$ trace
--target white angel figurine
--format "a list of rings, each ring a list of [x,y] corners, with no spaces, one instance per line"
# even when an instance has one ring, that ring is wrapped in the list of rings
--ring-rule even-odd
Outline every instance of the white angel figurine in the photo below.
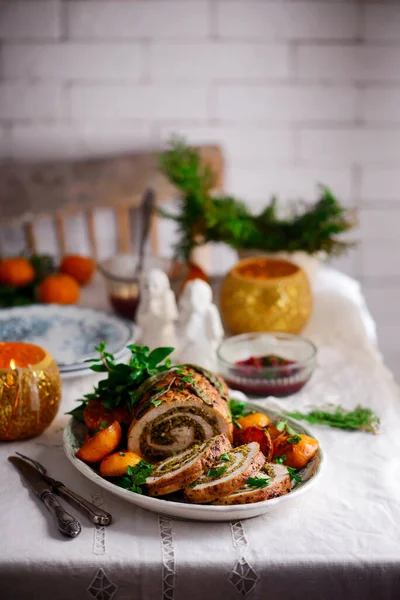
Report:
[[[168,277],[161,269],[154,268],[143,273],[140,279],[140,302],[137,314],[137,323],[141,329],[140,338],[140,343],[148,347],[152,350],[157,347],[176,347],[175,327],[174,323],[178,318],[178,312],[174,293],[171,289]]]
[[[212,288],[204,281],[197,278],[187,283],[179,301],[179,330],[180,342],[178,351],[180,363],[193,363],[212,370],[216,369],[216,351],[224,335],[224,331],[218,309],[212,302]]]

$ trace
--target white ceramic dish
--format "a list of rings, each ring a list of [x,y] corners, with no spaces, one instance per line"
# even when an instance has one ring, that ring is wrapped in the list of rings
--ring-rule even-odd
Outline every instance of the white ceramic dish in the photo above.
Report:
[[[231,521],[255,517],[275,509],[286,502],[294,502],[299,495],[309,490],[319,478],[324,462],[323,452],[320,448],[316,455],[300,473],[302,482],[294,486],[291,493],[280,497],[253,504],[230,506],[219,506],[192,504],[181,501],[154,498],[128,491],[100,477],[92,468],[75,457],[76,452],[82,443],[87,428],[72,417],[64,432],[64,449],[68,459],[85,477],[111,493],[135,505],[155,513],[166,515],[181,519],[204,521]],[[249,403],[248,407],[264,413],[274,420],[285,418],[274,410]],[[310,431],[295,421],[288,419],[289,424],[299,433],[303,433],[315,437]]]
[[[29,342],[43,347],[52,354],[61,372],[74,371],[81,369],[87,371],[88,365],[84,361],[97,355],[93,348],[104,340],[107,344],[107,350],[119,359],[127,344],[133,340],[134,324],[101,310],[84,307],[52,304],[46,305],[35,304],[29,306],[10,308],[0,310],[0,341],[20,341]]]

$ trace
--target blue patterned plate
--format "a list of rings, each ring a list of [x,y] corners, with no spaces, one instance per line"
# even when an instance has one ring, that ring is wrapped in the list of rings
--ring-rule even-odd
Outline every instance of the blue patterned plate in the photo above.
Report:
[[[134,324],[103,311],[86,307],[55,305],[57,304],[39,305],[40,304],[0,310],[0,341],[14,341],[29,342],[43,347],[53,355],[61,371],[87,369],[88,365],[83,361],[97,354],[92,348],[104,340],[107,345],[107,350],[117,357],[124,352],[126,345],[132,341]]]

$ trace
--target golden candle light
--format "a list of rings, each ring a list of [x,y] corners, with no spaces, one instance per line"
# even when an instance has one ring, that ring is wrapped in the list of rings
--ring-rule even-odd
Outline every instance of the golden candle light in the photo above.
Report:
[[[52,356],[45,350],[35,345],[17,342],[0,342],[0,441],[8,441],[24,439],[38,435],[50,424],[57,412],[61,397],[61,380],[58,368]]]
[[[250,332],[276,331],[291,333],[298,333],[310,317],[312,308],[312,294],[309,282],[304,272],[298,265],[281,259],[265,257],[255,257],[242,260],[229,272],[222,283],[220,301],[221,313],[226,327],[234,334],[240,334]]]

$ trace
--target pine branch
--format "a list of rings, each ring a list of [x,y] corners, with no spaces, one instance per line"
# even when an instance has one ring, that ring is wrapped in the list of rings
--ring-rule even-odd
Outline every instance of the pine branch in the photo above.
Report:
[[[163,172],[182,192],[178,215],[173,215],[162,210],[158,211],[163,216],[178,223],[178,241],[175,247],[176,254],[187,260],[193,248],[207,242],[223,242],[236,249],[243,248],[268,252],[291,251],[304,251],[310,254],[323,251],[330,255],[340,255],[355,244],[340,239],[340,235],[353,228],[356,224],[355,216],[349,211],[345,209],[326,186],[320,186],[320,197],[314,205],[307,205],[299,212],[299,205],[293,207],[291,218],[281,219],[277,217],[277,197],[273,198],[267,206],[257,216],[252,214],[246,204],[231,196],[212,197],[211,192],[214,181],[214,176],[209,167],[202,164],[198,153],[179,139],[171,142],[170,149],[160,155],[160,166]]]

